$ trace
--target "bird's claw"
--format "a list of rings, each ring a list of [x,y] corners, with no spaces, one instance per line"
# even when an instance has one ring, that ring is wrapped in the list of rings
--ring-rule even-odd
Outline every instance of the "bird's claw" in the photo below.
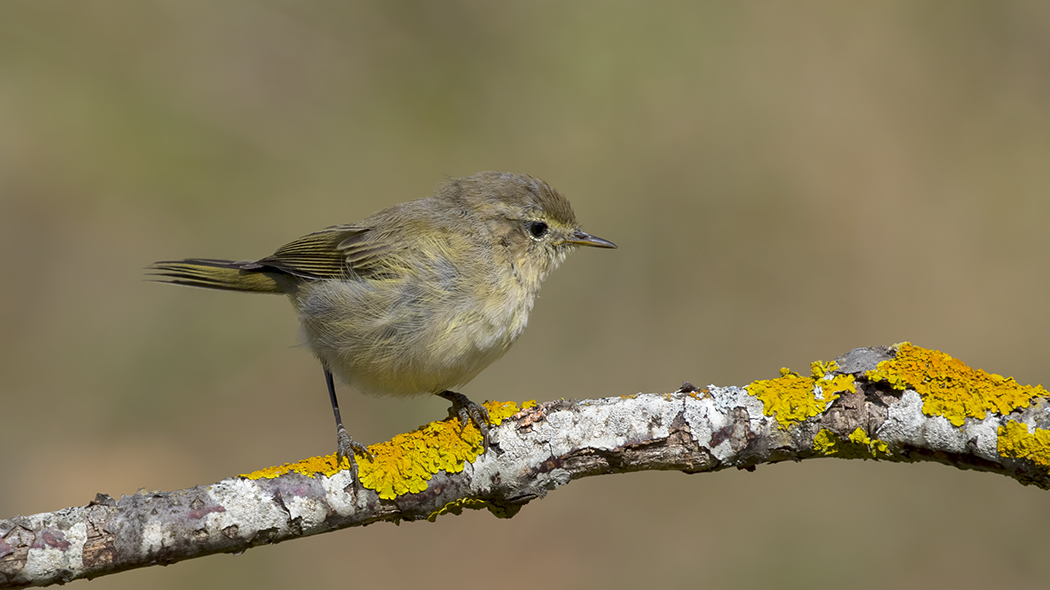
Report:
[[[488,413],[485,407],[472,401],[464,395],[454,392],[446,391],[438,395],[453,403],[449,411],[449,416],[458,416],[464,427],[469,421],[475,424],[482,435],[485,450],[488,450],[489,418]]]
[[[366,446],[353,440],[346,431],[344,427],[340,426],[337,432],[337,451],[336,456],[338,465],[342,465],[344,460],[348,462],[352,472],[353,479],[356,483],[358,479],[358,468],[355,453],[359,453],[366,457],[371,458],[372,456]]]

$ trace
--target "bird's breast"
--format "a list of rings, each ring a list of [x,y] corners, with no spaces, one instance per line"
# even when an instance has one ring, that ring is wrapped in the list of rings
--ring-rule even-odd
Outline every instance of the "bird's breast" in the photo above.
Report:
[[[300,312],[303,340],[322,362],[345,381],[366,393],[402,395],[439,392],[464,384],[505,353],[525,328],[536,293],[511,279],[477,282],[454,280],[453,274],[442,272],[430,277],[410,276],[392,281],[334,280],[311,283],[295,300]]]

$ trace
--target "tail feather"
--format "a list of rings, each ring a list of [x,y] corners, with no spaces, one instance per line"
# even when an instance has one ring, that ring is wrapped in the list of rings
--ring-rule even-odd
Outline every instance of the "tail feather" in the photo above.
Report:
[[[188,259],[179,261],[160,261],[146,268],[155,281],[197,287],[237,291],[267,293],[293,293],[298,282],[295,278],[286,273],[253,261],[235,261],[211,259]]]

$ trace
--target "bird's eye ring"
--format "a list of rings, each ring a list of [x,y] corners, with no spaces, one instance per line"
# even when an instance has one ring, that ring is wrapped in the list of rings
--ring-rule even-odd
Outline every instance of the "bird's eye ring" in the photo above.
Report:
[[[526,227],[530,234],[535,239],[541,239],[549,232],[549,226],[544,221],[530,221],[526,223]]]

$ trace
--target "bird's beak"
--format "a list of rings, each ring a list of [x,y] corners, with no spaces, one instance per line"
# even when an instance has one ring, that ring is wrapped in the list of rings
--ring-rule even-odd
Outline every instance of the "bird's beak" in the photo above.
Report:
[[[588,234],[581,230],[577,230],[563,242],[566,243],[579,245],[614,249],[618,247],[615,244],[607,240],[594,236]]]

